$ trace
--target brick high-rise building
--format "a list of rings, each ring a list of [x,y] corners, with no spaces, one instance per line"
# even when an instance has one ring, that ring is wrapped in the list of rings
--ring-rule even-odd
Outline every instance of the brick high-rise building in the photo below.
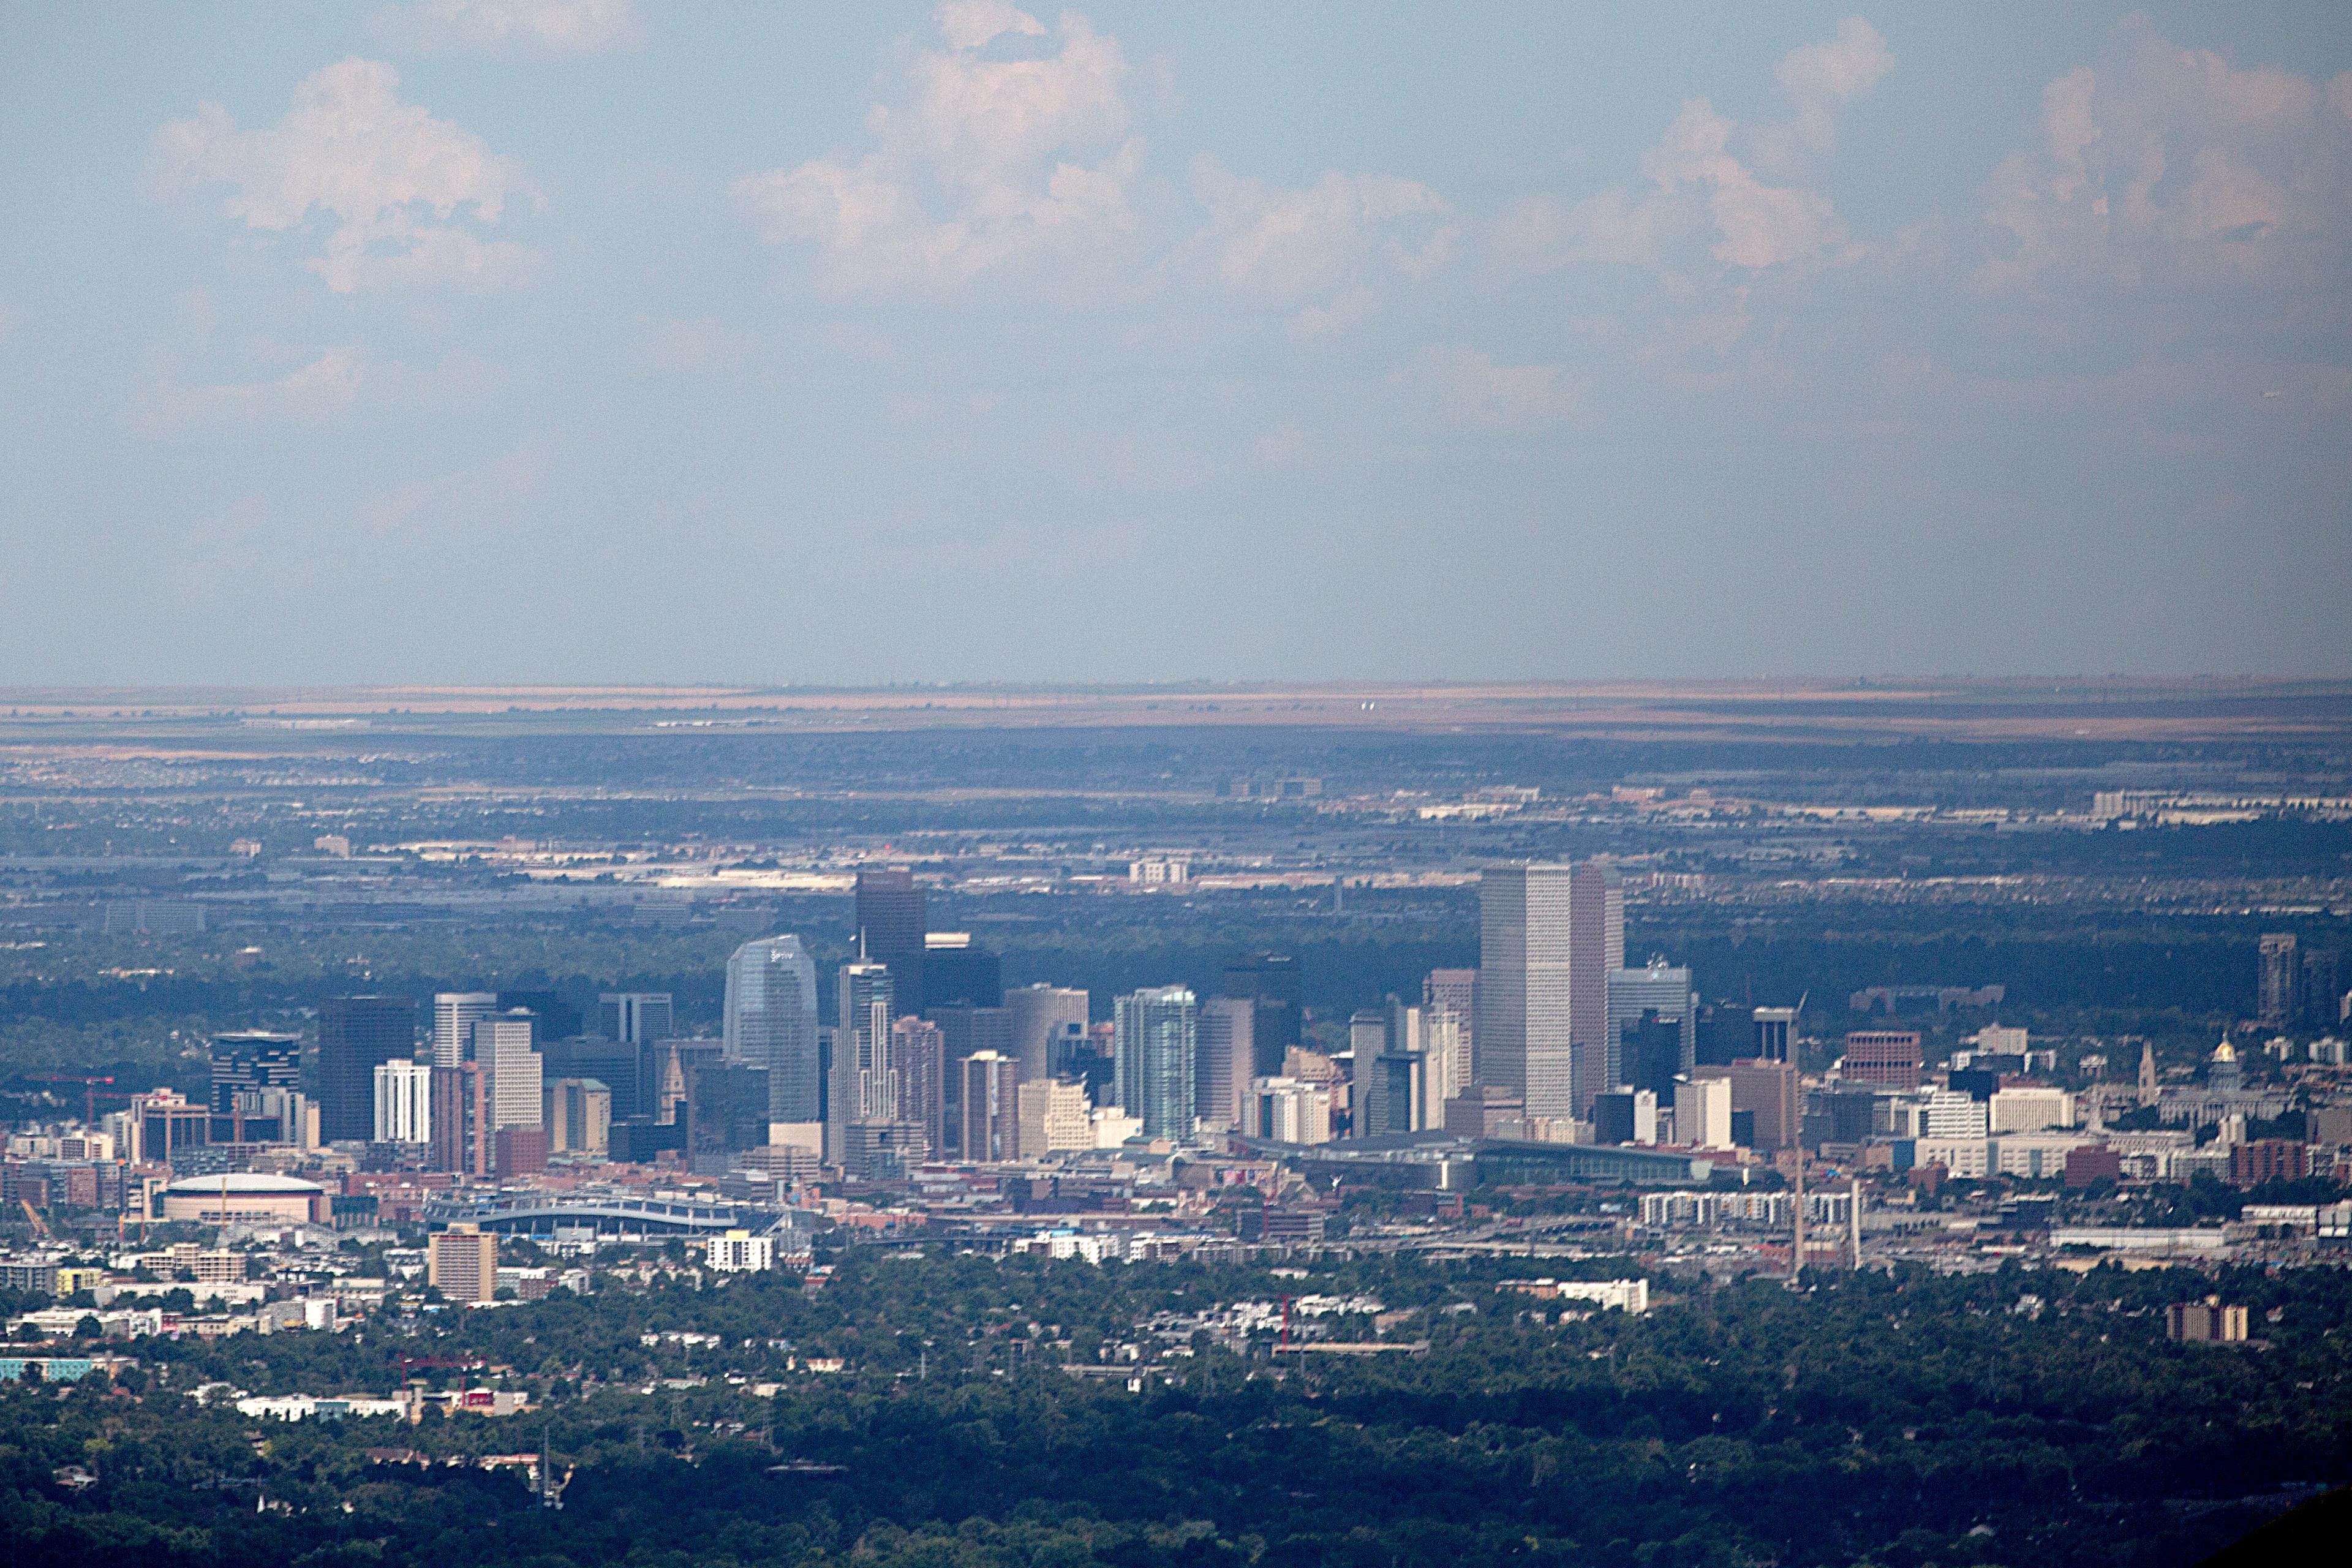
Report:
[[[1845,1053],[1843,1075],[1846,1079],[1907,1089],[1916,1088],[1921,1080],[1923,1063],[1920,1037],[1916,1031],[1897,1030],[1850,1031],[1845,1037]]]

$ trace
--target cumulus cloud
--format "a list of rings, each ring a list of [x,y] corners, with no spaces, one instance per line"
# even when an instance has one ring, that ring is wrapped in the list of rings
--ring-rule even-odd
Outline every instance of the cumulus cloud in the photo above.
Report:
[[[1835,145],[1835,110],[1868,94],[1894,66],[1894,57],[1882,36],[1864,17],[1846,18],[1834,38],[1792,49],[1776,67],[1776,78],[1795,110],[1789,134],[1806,150],[1823,153]]]
[[[525,246],[488,237],[512,204],[530,195],[520,166],[491,151],[481,138],[398,98],[399,77],[391,65],[353,58],[313,72],[298,85],[289,112],[274,126],[241,131],[225,108],[206,102],[194,117],[166,124],[153,139],[149,173],[150,187],[165,195],[226,186],[221,211],[253,232],[306,237],[323,228],[317,251],[301,263],[340,294],[396,283],[493,291],[515,286],[530,274],[534,258]]]
[[[1368,276],[1388,273],[1424,276],[1447,260],[1460,235],[1450,205],[1431,188],[1412,181],[1327,172],[1308,187],[1286,189],[1234,174],[1206,157],[1193,165],[1193,189],[1209,214],[1204,237],[1217,278],[1228,287],[1286,301],[1360,288]]]
[[[1644,156],[1643,170],[1664,192],[1673,194],[1688,187],[1705,191],[1717,237],[1712,254],[1726,264],[1756,270],[1812,257],[1843,241],[1844,233],[1825,196],[1803,188],[1767,185],[1728,150],[1734,126],[1702,98],[1687,100],[1660,143]]]
[[[1979,277],[1996,289],[2052,278],[2184,281],[2310,267],[2339,251],[2352,221],[2352,135],[2343,77],[2326,85],[2273,68],[2238,68],[2212,51],[2179,48],[2139,20],[2119,28],[2099,61],[2050,81],[2042,95],[2039,146],[2005,159],[1990,179],[1985,216],[1997,239]]]
[[[867,112],[870,149],[746,176],[736,184],[736,197],[768,242],[813,249],[821,285],[843,295],[902,288],[951,289],[1016,261],[1041,258],[1098,259],[1137,229],[1132,195],[1142,167],[1142,143],[1130,134],[1129,66],[1118,42],[1076,13],[1063,13],[1052,29],[1003,0],[951,0],[934,13],[938,47],[919,51],[894,93]]]
[[[646,42],[646,29],[631,0],[413,0],[410,4],[389,6],[368,17],[369,31],[393,50],[425,54],[522,54],[583,55],[635,48]]]

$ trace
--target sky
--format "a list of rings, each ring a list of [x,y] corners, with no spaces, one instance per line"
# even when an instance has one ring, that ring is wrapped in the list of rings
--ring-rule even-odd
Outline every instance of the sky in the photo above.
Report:
[[[1381,4],[751,4],[728,0],[256,0],[228,7],[0,0],[0,684],[1088,681],[2124,673],[2352,675],[2352,11],[2340,4],[2101,5]]]

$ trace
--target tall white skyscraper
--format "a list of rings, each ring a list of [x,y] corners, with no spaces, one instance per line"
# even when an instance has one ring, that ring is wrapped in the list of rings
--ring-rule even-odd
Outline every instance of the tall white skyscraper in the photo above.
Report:
[[[1141,1120],[1144,1136],[1187,1140],[1192,1135],[1195,1109],[1199,1015],[1195,994],[1184,986],[1139,990],[1118,999],[1115,1024],[1115,1072],[1117,1099],[1128,1113]]]
[[[897,1082],[889,1063],[891,1033],[896,1016],[893,976],[887,964],[854,960],[836,971],[837,1015],[833,1058],[826,1081],[827,1135],[824,1159],[841,1164],[847,1157],[849,1125],[866,1121],[895,1121],[897,1110]]]
[[[725,1055],[730,1061],[767,1069],[770,1100],[771,1142],[820,1150],[823,1121],[816,968],[796,935],[784,934],[744,943],[730,958],[727,973],[723,1034]]]
[[[432,1136],[431,1095],[432,1066],[413,1060],[396,1059],[379,1064],[373,1070],[373,1140],[378,1142],[428,1143]]]
[[[540,1127],[543,1112],[543,1076],[541,1058],[533,1046],[537,1019],[528,1013],[518,1011],[477,1019],[472,1026],[472,1060],[481,1068],[493,1131],[511,1126]]]
[[[1570,867],[1566,864],[1521,864],[1486,868],[1480,879],[1480,955],[1474,1028],[1481,1081],[1522,1094],[1528,1117],[1570,1118],[1576,1105],[1570,1028]]]
[[[498,1000],[495,993],[436,993],[433,1005],[433,1065],[437,1068],[457,1068],[468,1058],[474,1022],[498,1012]]]

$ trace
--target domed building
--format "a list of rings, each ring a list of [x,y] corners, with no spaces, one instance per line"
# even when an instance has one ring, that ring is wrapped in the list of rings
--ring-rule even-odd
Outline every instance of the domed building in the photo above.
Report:
[[[2226,1094],[2239,1092],[2243,1088],[2243,1069],[2233,1044],[2224,1036],[2209,1058],[2208,1087],[2210,1091]]]
[[[218,1225],[249,1223],[328,1223],[331,1211],[329,1194],[320,1184],[271,1173],[227,1173],[187,1178],[173,1182],[161,1192],[161,1219]]]

